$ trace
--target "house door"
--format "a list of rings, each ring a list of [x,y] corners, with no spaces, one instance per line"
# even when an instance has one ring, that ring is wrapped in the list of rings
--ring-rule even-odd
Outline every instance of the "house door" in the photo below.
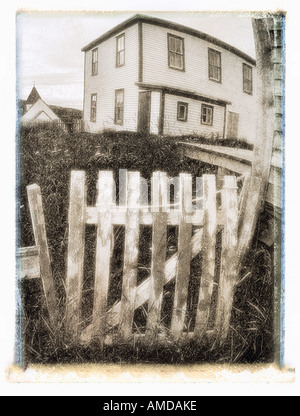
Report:
[[[234,112],[229,111],[228,114],[228,119],[227,134],[227,138],[236,139],[238,138],[238,134],[239,118],[239,114]]]
[[[139,94],[138,115],[138,132],[149,133],[150,131],[150,124],[151,102],[151,93],[150,91],[146,91],[144,92],[140,92]]]

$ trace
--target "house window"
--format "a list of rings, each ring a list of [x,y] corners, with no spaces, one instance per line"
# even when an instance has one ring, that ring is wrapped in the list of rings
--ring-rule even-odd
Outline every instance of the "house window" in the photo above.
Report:
[[[96,122],[97,103],[97,94],[91,94],[91,102],[90,117],[90,121],[92,122]]]
[[[183,102],[178,102],[177,105],[177,119],[178,121],[182,121],[186,122],[187,121],[188,109],[188,104]]]
[[[210,125],[214,124],[213,123],[213,107],[208,105],[202,104],[201,113],[201,124]]]
[[[116,38],[116,65],[117,67],[121,66],[125,64],[125,34],[122,34]]]
[[[246,64],[243,64],[243,91],[249,94],[252,94],[253,87],[252,84],[252,67]]]
[[[124,89],[120,89],[115,91],[115,123],[118,124],[123,124],[124,110]]]
[[[168,34],[168,64],[170,68],[176,69],[184,71],[184,39],[181,38],[173,35]]]
[[[209,48],[208,51],[209,74],[209,79],[213,80],[214,81],[221,82],[221,53],[212,49]]]
[[[97,75],[98,73],[98,48],[97,48],[92,51],[92,75]]]

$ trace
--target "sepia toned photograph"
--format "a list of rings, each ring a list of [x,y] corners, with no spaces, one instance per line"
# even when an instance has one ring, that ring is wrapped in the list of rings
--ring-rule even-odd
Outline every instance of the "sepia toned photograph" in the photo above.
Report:
[[[141,366],[148,375],[155,369],[190,371],[195,365],[240,366],[247,368],[284,368],[284,203],[285,79],[285,38],[286,16],[284,11],[233,12],[143,11],[53,11],[19,10],[16,14],[17,119],[16,142],[16,316],[15,365],[25,373],[30,368],[91,365],[118,366],[134,371]],[[286,381],[293,381],[292,371]]]

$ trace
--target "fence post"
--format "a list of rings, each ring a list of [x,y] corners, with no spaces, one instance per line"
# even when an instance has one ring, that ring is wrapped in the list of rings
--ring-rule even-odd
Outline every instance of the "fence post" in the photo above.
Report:
[[[167,177],[166,173],[158,172],[154,172],[152,179],[152,208],[153,223],[152,234],[152,254],[151,273],[149,285],[149,290],[148,311],[145,341],[150,344],[154,342],[157,338],[160,326],[162,301],[163,297],[163,289],[165,278],[165,269],[167,242]]]
[[[174,302],[171,325],[171,334],[177,340],[182,334],[184,327],[186,312],[189,281],[190,269],[190,264],[192,256],[192,249],[191,245],[192,233],[192,223],[187,221],[187,215],[192,212],[192,176],[189,174],[180,174],[180,192],[180,214],[178,238],[178,254],[175,289]]]
[[[69,224],[68,243],[67,273],[66,284],[66,332],[75,342],[78,338],[79,334],[80,315],[82,291],[83,279],[84,253],[85,233],[86,198],[85,177],[85,172],[81,171],[71,171],[69,216],[68,220]]]
[[[35,241],[38,251],[40,266],[40,274],[44,292],[48,311],[51,325],[55,330],[58,322],[58,316],[57,301],[55,293],[54,283],[52,274],[51,265],[46,233],[45,221],[43,209],[41,191],[39,185],[34,184],[27,186],[27,192],[33,229]]]
[[[112,214],[113,194],[113,188],[114,180],[112,171],[99,171],[97,204],[98,212],[98,222],[97,233],[96,256],[95,275],[94,292],[94,299],[92,325],[92,337],[100,338],[102,345],[104,340],[106,323],[107,300],[110,272],[110,264],[113,240]]]
[[[132,335],[132,328],[134,316],[136,292],[137,280],[137,271],[139,248],[139,219],[140,211],[139,207],[140,197],[140,172],[127,172],[127,207],[125,231],[124,262],[123,277],[121,303],[119,323],[119,336],[121,340],[126,341],[130,339]]]
[[[222,343],[226,340],[229,328],[231,314],[233,302],[234,291],[237,281],[238,268],[237,262],[238,252],[237,254],[238,244],[238,205],[236,179],[234,176],[224,176],[224,186],[222,192],[222,207],[224,219],[224,228],[222,238],[222,246],[221,267],[216,318],[215,325],[216,334],[221,343]]]
[[[217,225],[216,196],[216,180],[214,175],[204,175],[203,178],[204,222],[202,240],[202,271],[199,294],[194,333],[195,336],[201,339],[206,331],[209,318],[215,271],[215,260],[216,238]]]

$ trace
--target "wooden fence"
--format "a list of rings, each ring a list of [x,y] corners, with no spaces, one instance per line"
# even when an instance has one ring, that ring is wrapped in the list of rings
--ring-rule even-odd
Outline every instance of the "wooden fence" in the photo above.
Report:
[[[213,289],[215,284],[216,256],[216,233],[222,229],[222,245],[221,268],[218,286],[218,296],[213,333],[223,341],[227,336],[235,286],[237,278],[236,258],[238,238],[238,203],[236,179],[234,176],[225,176],[221,193],[221,205],[217,207],[216,177],[212,175],[203,175],[203,209],[192,210],[192,176],[188,174],[180,174],[179,196],[174,206],[167,205],[167,174],[155,171],[152,178],[152,206],[140,206],[140,173],[130,171],[127,176],[126,206],[118,206],[113,203],[113,174],[109,171],[99,171],[97,203],[95,207],[87,207],[85,176],[84,171],[73,171],[71,175],[69,216],[68,253],[66,284],[67,293],[66,316],[66,332],[74,341],[97,339],[103,344],[108,338],[108,332],[122,342],[130,342],[133,338],[133,329],[134,310],[148,302],[148,309],[146,331],[143,337],[146,342],[153,342],[160,339],[162,334],[161,315],[164,285],[175,279],[175,292],[173,302],[172,318],[169,334],[172,339],[178,339],[185,336],[193,336],[200,339],[208,333],[208,327]],[[92,323],[86,328],[81,327],[81,310],[84,270],[85,234],[86,223],[96,225],[97,231],[93,310]],[[121,301],[108,310],[108,293],[110,274],[110,262],[113,250],[113,229],[114,225],[125,225],[124,257]],[[199,278],[199,295],[194,333],[188,334],[185,327],[191,259],[202,251],[202,272]],[[152,251],[151,272],[148,278],[137,286],[137,269],[139,250],[140,225],[152,226]],[[178,226],[178,252],[166,261],[167,238],[167,226]]]
[[[42,127],[49,129],[49,127],[53,127],[60,128],[66,132],[71,133],[80,133],[84,131],[84,120],[82,119],[73,119],[71,120],[45,120],[39,121],[35,120],[31,121],[23,121],[22,124],[25,127],[30,127],[30,128],[38,126],[39,128]]]
[[[134,310],[148,303],[146,331],[142,336],[146,343],[163,342],[167,333],[169,339],[177,340],[191,336],[200,340],[207,335],[222,342],[226,339],[229,327],[234,291],[238,276],[238,205],[243,203],[242,193],[238,201],[236,176],[224,176],[221,189],[217,191],[215,175],[203,175],[202,209],[193,203],[192,178],[190,174],[179,174],[179,191],[172,206],[167,200],[168,177],[164,172],[154,172],[151,184],[151,205],[141,205],[140,172],[128,172],[126,180],[126,202],[124,206],[114,204],[114,180],[112,171],[100,171],[97,188],[98,193],[96,206],[87,206],[85,172],[74,170],[71,174],[68,222],[68,250],[66,280],[66,308],[64,320],[66,335],[74,342],[87,342],[97,339],[102,346],[105,342],[131,342],[137,335],[133,333]],[[29,185],[27,190],[36,246],[19,249],[21,277],[33,278],[41,277],[51,324],[55,328],[62,319],[58,312],[50,261],[40,188],[36,185]],[[96,241],[96,252],[92,322],[88,327],[82,327],[81,316],[84,270],[85,240],[85,230],[87,223],[97,226]],[[109,285],[111,274],[110,265],[113,252],[113,226],[125,225],[124,257],[121,300],[108,310]],[[202,253],[202,272],[199,271],[199,292],[194,331],[190,334],[185,326],[187,307],[191,259]],[[140,228],[143,224],[152,227],[152,248],[151,271],[148,278],[137,285]],[[171,325],[167,330],[163,327],[161,317],[164,285],[175,280]],[[167,260],[167,226],[178,226],[178,251]],[[220,275],[216,282],[216,237],[218,232],[222,232]],[[213,329],[209,328],[209,318],[211,314],[213,289],[216,284],[219,290],[215,307]]]

